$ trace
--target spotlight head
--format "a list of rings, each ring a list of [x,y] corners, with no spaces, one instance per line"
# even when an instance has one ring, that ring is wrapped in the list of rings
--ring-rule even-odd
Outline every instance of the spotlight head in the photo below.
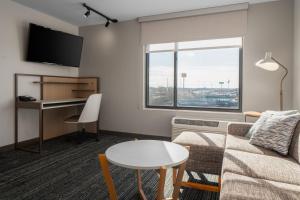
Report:
[[[85,18],[88,18],[89,17],[91,13],[90,14],[90,10],[87,10],[85,14],[84,15]]]
[[[108,19],[105,25],[105,27],[107,27],[111,24],[110,23]]]
[[[112,19],[111,22],[116,23],[119,21],[116,19]]]

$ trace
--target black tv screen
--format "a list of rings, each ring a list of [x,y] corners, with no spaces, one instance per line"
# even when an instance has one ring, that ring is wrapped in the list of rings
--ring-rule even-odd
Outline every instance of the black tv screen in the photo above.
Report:
[[[27,56],[27,61],[45,63],[61,65],[66,66],[79,67],[80,63],[82,47],[83,43],[83,38],[79,36],[73,35],[66,33],[49,29],[35,24],[30,24],[29,31],[29,36]]]

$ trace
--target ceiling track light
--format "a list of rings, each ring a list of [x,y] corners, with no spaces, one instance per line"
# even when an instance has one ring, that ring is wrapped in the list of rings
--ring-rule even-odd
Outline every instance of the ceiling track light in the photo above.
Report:
[[[105,27],[108,27],[110,25],[110,21],[108,19],[105,25]]]
[[[82,3],[82,6],[86,8],[87,10],[85,14],[84,15],[86,18],[90,16],[91,12],[91,11],[99,15],[107,20],[106,25],[105,23],[105,27],[108,27],[110,24],[110,22],[115,23],[119,22],[118,21],[117,19],[114,19],[107,16],[96,10],[89,6],[85,3]]]
[[[85,14],[84,15],[85,18],[88,18],[90,15],[90,10],[87,10]]]

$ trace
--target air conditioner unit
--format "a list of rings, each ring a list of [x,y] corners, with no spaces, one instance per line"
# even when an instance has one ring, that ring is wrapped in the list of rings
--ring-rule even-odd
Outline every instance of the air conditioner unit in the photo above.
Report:
[[[218,133],[222,134],[226,134],[227,130],[227,126],[229,122],[227,121],[210,120],[198,119],[179,117],[173,117],[172,120],[172,140],[179,136],[182,132],[186,131],[198,133],[205,132]]]

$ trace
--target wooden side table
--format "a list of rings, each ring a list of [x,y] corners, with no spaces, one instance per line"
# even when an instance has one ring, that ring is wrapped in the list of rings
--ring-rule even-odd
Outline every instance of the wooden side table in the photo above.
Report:
[[[252,111],[248,111],[243,113],[245,118],[244,119],[246,123],[247,121],[247,117],[252,117],[259,118],[261,116],[261,112]]]
[[[172,199],[177,200],[179,196],[180,188],[180,184],[179,184],[182,180],[187,160],[189,156],[189,151],[184,147],[180,145],[174,143],[162,141],[150,140],[137,140],[135,141],[130,141],[117,144],[107,149],[105,154],[99,154],[99,160],[103,173],[106,184],[108,188],[110,200],[117,200],[117,196],[114,184],[108,169],[108,162],[121,167],[137,170],[137,177],[138,189],[141,199],[146,200],[147,199],[142,188],[141,170],[159,170],[160,177],[158,190],[157,193],[157,200],[165,199],[164,194],[164,189],[166,173],[167,168],[178,167],[179,169],[178,173],[176,177],[176,182],[174,185],[174,189]]]

